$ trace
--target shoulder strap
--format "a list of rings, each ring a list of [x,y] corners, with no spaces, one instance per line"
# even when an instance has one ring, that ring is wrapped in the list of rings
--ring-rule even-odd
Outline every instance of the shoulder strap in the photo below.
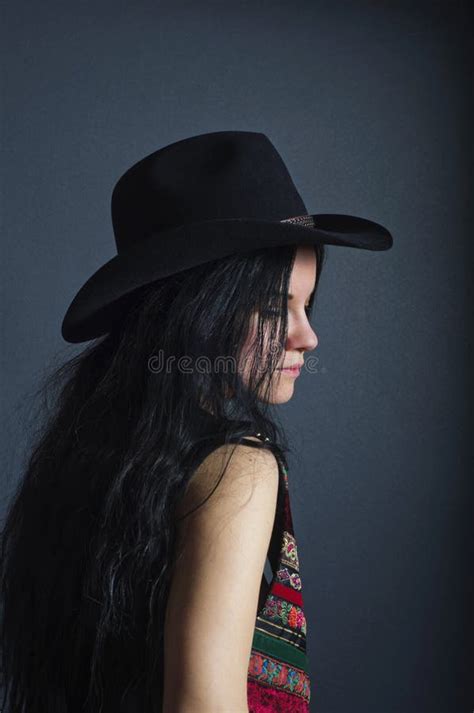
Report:
[[[213,450],[221,445],[224,445],[225,441],[221,434],[215,435],[207,436],[199,447],[200,460],[202,460]],[[227,443],[236,443],[240,442],[253,447],[260,448],[264,441],[259,438],[259,443],[245,436],[240,437],[236,436],[231,436],[227,441]],[[259,437],[259,433],[254,435]]]
[[[244,445],[249,445],[255,447],[260,448],[262,443],[264,442],[261,438],[256,435],[259,439],[259,443],[258,443],[254,440],[253,440],[248,437],[243,437],[239,440],[244,443],[246,444]],[[234,442],[234,438],[233,440],[232,438],[230,442]]]

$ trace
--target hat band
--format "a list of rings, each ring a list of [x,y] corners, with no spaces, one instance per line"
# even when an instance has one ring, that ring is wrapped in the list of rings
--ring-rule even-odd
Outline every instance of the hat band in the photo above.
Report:
[[[308,227],[315,227],[315,223],[314,219],[312,215],[304,215],[288,218],[278,222],[285,222],[294,223]]]

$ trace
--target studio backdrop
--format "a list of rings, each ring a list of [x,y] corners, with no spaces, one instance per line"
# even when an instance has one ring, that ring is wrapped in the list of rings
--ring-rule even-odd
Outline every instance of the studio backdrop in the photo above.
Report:
[[[470,107],[467,3],[271,2],[124,2],[36,3],[10,0],[4,7],[2,33],[1,211],[2,215],[2,437],[1,500],[3,516],[14,493],[37,425],[35,390],[50,369],[86,346],[63,341],[60,327],[67,306],[87,277],[115,254],[109,199],[115,181],[132,163],[172,141],[207,132],[234,130],[264,132],[279,149],[309,212],[350,213],[385,224],[393,234],[393,247],[387,253],[329,247],[312,322],[319,339],[316,369],[300,374],[294,397],[280,409],[293,449],[290,461],[293,516],[301,561],[312,685],[311,710],[319,713],[469,713],[474,705],[472,678],[472,441],[468,419],[472,358],[472,233],[470,215]]]

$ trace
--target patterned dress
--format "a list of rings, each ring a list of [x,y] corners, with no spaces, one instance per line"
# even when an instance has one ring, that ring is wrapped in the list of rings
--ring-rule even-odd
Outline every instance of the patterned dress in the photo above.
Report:
[[[293,527],[289,496],[287,464],[277,455],[280,473],[280,480],[276,518],[268,556],[274,573],[265,600],[259,601],[248,670],[247,685],[249,713],[309,713],[310,689],[309,664],[306,649],[306,627],[297,546]],[[245,444],[257,443],[245,440]]]

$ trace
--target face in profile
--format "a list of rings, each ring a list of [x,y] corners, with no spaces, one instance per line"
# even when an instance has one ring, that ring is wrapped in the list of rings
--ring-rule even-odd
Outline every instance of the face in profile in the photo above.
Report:
[[[298,246],[289,284],[288,299],[288,329],[286,342],[282,358],[272,377],[270,402],[277,404],[286,402],[292,397],[300,371],[296,370],[290,371],[285,368],[300,365],[303,370],[304,354],[308,351],[315,349],[318,344],[318,339],[308,320],[307,310],[310,298],[315,286],[317,271],[316,257],[314,249],[310,246]],[[257,318],[253,316],[250,332],[243,349],[242,368],[242,377],[246,382],[248,378],[248,366],[251,360],[245,358],[248,353],[255,335],[256,324]],[[267,342],[265,348],[269,348]]]

